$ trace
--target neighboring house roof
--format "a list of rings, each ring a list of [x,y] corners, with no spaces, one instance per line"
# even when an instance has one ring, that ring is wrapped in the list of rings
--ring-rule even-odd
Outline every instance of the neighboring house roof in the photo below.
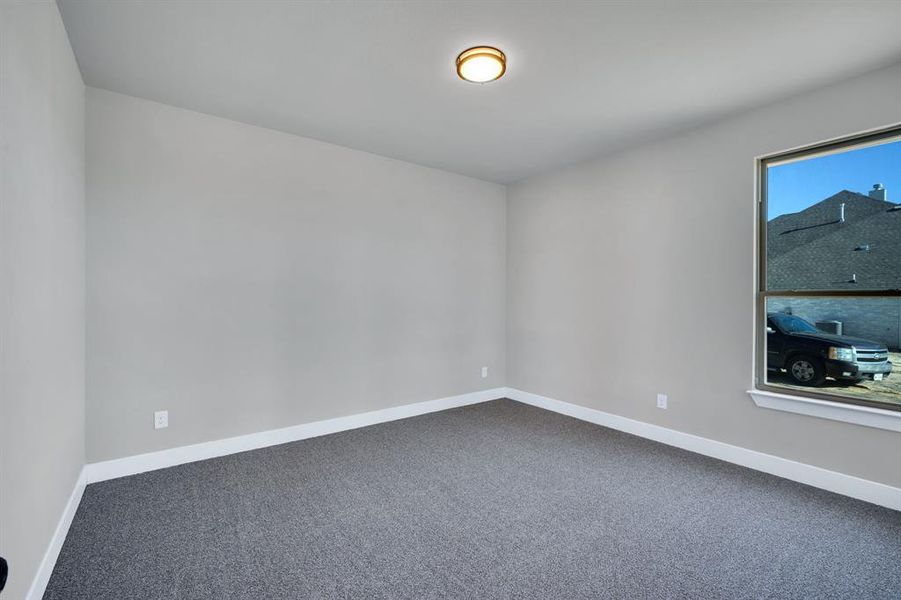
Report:
[[[775,218],[767,223],[767,283],[770,290],[850,290],[901,289],[901,205],[875,199],[853,192],[844,190],[802,211]],[[841,222],[841,204],[845,204],[845,221]]]

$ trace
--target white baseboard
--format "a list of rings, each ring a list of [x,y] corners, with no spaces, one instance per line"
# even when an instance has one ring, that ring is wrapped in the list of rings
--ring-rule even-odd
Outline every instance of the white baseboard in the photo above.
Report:
[[[840,494],[901,511],[901,489],[883,484],[721,442],[604,412],[507,387],[504,396],[520,402],[673,446]]]
[[[506,388],[496,388],[466,394],[388,408],[384,409],[234,437],[90,464],[85,467],[86,483],[93,483],[168,467],[310,438],[424,414],[501,398]]]
[[[85,470],[81,469],[72,492],[65,506],[56,528],[26,596],[26,600],[41,600],[47,586],[66,537],[81,500],[86,485]]]

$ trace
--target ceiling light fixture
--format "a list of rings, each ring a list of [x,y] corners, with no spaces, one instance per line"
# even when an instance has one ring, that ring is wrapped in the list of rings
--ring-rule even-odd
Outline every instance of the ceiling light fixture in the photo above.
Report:
[[[459,77],[469,82],[484,83],[496,80],[504,75],[506,68],[506,58],[503,52],[496,48],[487,46],[478,46],[462,51],[456,60],[456,66]]]

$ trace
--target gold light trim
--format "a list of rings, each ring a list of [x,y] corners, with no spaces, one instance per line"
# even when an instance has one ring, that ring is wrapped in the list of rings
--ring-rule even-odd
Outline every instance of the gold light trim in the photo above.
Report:
[[[503,76],[506,70],[506,58],[503,52],[496,48],[488,46],[478,46],[462,51],[456,60],[456,68],[458,76],[462,79],[476,83],[485,83],[496,80]]]

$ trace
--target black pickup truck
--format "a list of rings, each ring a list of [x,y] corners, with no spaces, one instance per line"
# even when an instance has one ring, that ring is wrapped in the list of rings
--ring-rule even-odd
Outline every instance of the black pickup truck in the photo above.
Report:
[[[857,383],[865,379],[880,381],[888,377],[892,370],[892,364],[888,359],[888,349],[881,343],[847,336],[825,333],[800,317],[784,313],[768,313],[767,318],[767,368],[772,371],[784,371],[795,384],[809,386],[821,386],[828,376],[840,382]]]

